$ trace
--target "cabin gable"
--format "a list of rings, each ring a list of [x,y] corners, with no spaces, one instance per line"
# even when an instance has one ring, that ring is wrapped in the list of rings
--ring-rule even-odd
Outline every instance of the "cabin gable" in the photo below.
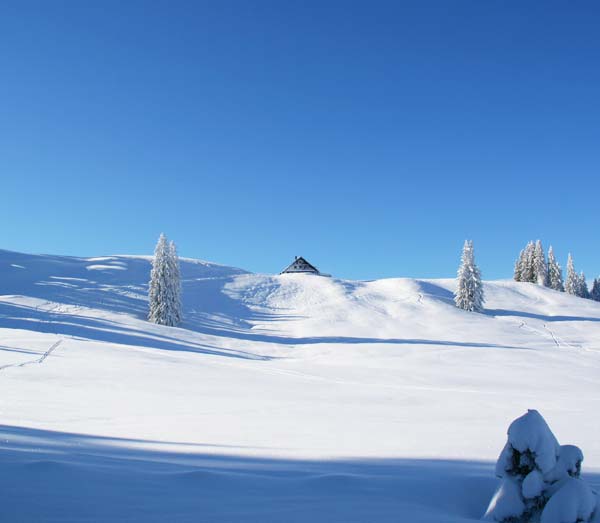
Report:
[[[319,270],[302,257],[295,257],[295,260],[279,274],[294,273],[301,273],[320,274]]]

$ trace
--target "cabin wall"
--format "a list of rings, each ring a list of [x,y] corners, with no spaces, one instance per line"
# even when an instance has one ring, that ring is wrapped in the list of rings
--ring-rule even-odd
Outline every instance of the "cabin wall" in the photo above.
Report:
[[[318,271],[316,271],[311,267],[305,264],[301,263],[297,264],[298,263],[294,263],[282,272],[287,273],[304,272],[308,272],[318,274]]]

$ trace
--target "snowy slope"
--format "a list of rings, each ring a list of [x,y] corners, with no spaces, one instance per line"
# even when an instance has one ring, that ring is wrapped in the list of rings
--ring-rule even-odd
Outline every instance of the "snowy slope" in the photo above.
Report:
[[[471,521],[481,517],[495,485],[492,464],[504,444],[507,425],[529,407],[540,410],[562,443],[575,443],[583,448],[588,479],[599,485],[600,451],[599,431],[600,305],[529,284],[508,281],[486,282],[486,315],[459,312],[452,304],[453,280],[394,279],[360,282],[306,275],[258,275],[197,260],[182,260],[186,320],[180,329],[151,325],[145,321],[149,258],[132,256],[81,258],[25,255],[0,250],[0,454],[1,458],[0,491],[10,494],[0,508],[1,521],[399,521]]]

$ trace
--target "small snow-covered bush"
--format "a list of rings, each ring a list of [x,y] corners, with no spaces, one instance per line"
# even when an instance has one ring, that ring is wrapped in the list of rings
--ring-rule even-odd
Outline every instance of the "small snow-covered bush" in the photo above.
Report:
[[[578,447],[571,445],[560,446],[544,419],[537,410],[529,410],[526,414],[512,422],[508,430],[508,440],[500,455],[496,467],[496,475],[501,479],[501,483],[490,503],[483,519],[505,523],[589,523],[598,507],[597,495],[579,478],[584,454]]]

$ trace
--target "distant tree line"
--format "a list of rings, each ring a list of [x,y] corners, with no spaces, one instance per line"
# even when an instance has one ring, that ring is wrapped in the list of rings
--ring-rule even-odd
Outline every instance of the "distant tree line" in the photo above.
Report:
[[[560,292],[566,292],[578,297],[600,301],[600,279],[596,278],[590,291],[587,285],[584,272],[577,273],[575,269],[572,254],[568,255],[566,280],[564,282],[562,269],[555,257],[552,246],[549,248],[547,261],[540,239],[535,242],[530,241],[520,253],[514,267],[514,280],[520,282],[528,282],[547,287]]]
[[[568,254],[566,281],[563,281],[563,274],[562,269],[555,257],[552,245],[549,249],[547,259],[540,239],[535,242],[530,241],[520,253],[514,267],[514,280],[518,282],[527,282],[550,288],[560,292],[565,292],[583,298],[600,301],[600,278],[594,279],[591,292],[588,288],[584,272],[577,273],[574,266],[572,255]],[[457,285],[454,300],[457,307],[464,310],[474,312],[482,312],[485,299],[481,277],[481,272],[475,262],[473,243],[470,239],[464,243],[457,279]]]

